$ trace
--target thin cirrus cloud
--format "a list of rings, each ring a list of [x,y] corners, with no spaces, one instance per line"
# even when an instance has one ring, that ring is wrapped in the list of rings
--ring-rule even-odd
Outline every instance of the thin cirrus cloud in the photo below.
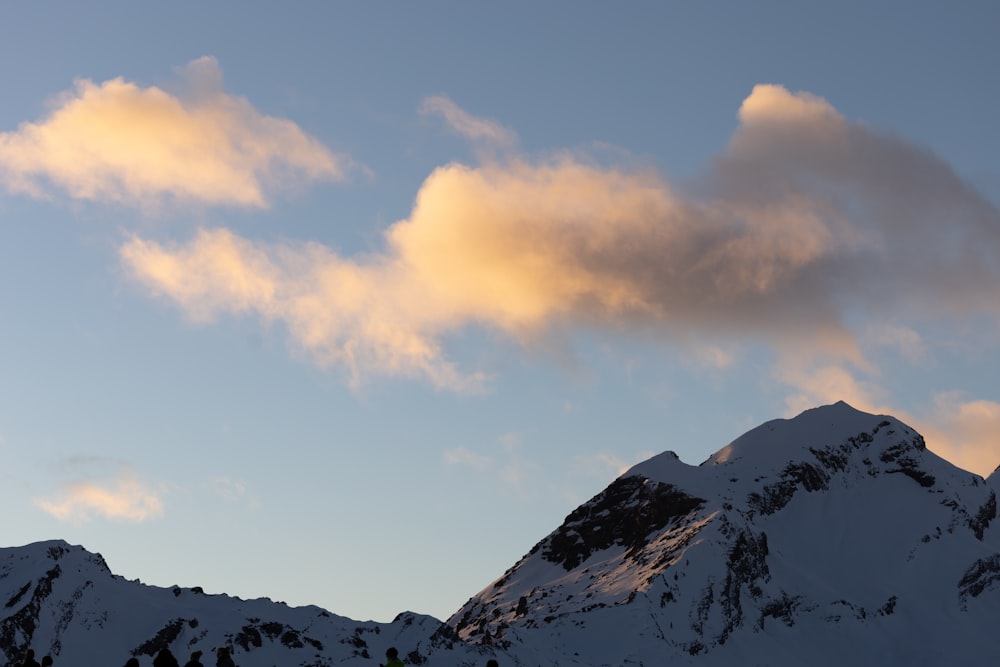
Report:
[[[859,314],[878,320],[915,314],[934,316],[996,313],[1000,292],[1000,215],[994,205],[960,180],[946,163],[925,149],[846,119],[820,97],[760,84],[739,108],[739,125],[726,150],[714,159],[699,184],[681,191],[656,173],[599,165],[571,155],[536,160],[514,153],[473,166],[453,163],[438,168],[423,182],[409,216],[386,229],[382,253],[349,258],[317,243],[259,243],[223,229],[202,230],[187,243],[163,243],[132,236],[121,248],[121,258],[133,277],[151,293],[168,299],[202,322],[223,314],[251,315],[285,325],[293,342],[321,364],[342,366],[354,383],[371,373],[422,377],[443,388],[465,390],[481,387],[486,377],[457,367],[445,354],[444,338],[471,326],[500,332],[525,345],[575,329],[650,330],[675,341],[755,339],[806,359],[819,357],[867,366],[849,316]],[[473,139],[513,136],[471,117],[445,98],[432,98],[424,106]]]
[[[158,494],[134,475],[125,473],[110,481],[79,480],[65,484],[58,493],[49,498],[42,498],[35,501],[36,505],[44,511],[59,520],[80,523],[85,523],[97,517],[113,520],[140,522],[160,517],[164,512],[163,504]]]
[[[147,209],[168,201],[254,208],[267,208],[272,194],[311,182],[344,180],[351,163],[347,157],[336,155],[289,120],[261,114],[245,99],[224,92],[221,71],[215,58],[201,57],[182,69],[183,92],[176,96],[156,87],[143,87],[119,78],[97,83],[84,79],[76,81],[74,89],[58,97],[47,116],[36,122],[24,122],[14,131],[0,133],[0,188],[37,198],[49,198],[59,191],[72,199],[120,203]]]

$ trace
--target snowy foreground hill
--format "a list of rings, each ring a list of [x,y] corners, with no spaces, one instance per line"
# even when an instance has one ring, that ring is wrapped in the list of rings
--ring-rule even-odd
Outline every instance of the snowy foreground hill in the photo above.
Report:
[[[381,664],[386,646],[395,645],[409,664],[449,667],[483,665],[493,657],[503,666],[692,665],[993,665],[1000,653],[1000,528],[995,520],[998,472],[986,480],[954,466],[927,450],[921,436],[893,417],[866,414],[841,403],[808,411],[791,420],[773,420],[743,435],[698,466],[686,465],[669,451],[635,466],[574,512],[501,577],[471,599],[446,622],[404,612],[391,624],[352,621],[315,607],[290,608],[280,603],[203,594],[199,589],[150,587],[113,575],[100,556],[58,541],[0,550],[0,649],[10,661],[28,645],[56,656],[56,665],[121,665],[134,654],[145,667],[163,645],[185,660],[191,650],[230,646],[240,667]]]

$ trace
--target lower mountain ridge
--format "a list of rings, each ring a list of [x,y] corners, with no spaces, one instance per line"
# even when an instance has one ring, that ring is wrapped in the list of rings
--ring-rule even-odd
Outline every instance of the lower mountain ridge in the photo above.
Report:
[[[987,479],[957,468],[928,450],[921,435],[894,418],[863,413],[842,402],[804,412],[795,419],[770,421],[738,438],[695,467],[666,452],[633,467],[577,509],[506,572],[445,621],[405,612],[388,624],[354,621],[315,607],[292,608],[266,599],[248,601],[189,588],[148,586],[113,575],[101,557],[59,540],[0,550],[0,650],[11,665],[26,647],[55,656],[57,665],[121,665],[132,655],[148,666],[157,650],[168,646],[183,664],[190,652],[228,645],[240,667],[380,665],[387,646],[396,646],[407,664],[450,667],[484,665],[490,657],[504,665],[843,665],[987,665],[1000,653],[1000,637],[993,627],[1000,616],[1000,534],[996,528],[998,472]]]

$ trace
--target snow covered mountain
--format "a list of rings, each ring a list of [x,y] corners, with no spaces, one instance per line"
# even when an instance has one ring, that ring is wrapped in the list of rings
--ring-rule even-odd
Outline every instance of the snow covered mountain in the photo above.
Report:
[[[101,556],[61,541],[48,541],[0,551],[0,664],[17,665],[26,648],[34,648],[37,659],[48,652],[59,666],[121,666],[133,655],[146,667],[161,648],[168,647],[183,665],[194,650],[204,651],[203,662],[207,667],[215,664],[213,652],[216,647],[229,646],[239,667],[288,666],[314,667],[376,665],[384,661],[386,647],[396,646],[409,665],[476,665],[485,662],[482,648],[464,646],[438,619],[404,612],[389,624],[353,621],[316,607],[290,607],[267,599],[245,600],[224,595],[206,595],[200,588],[154,587],[113,575]]]
[[[469,601],[448,621],[462,638],[525,655],[541,648],[560,665],[613,665],[693,664],[702,665],[964,665],[993,664],[1000,653],[1000,533],[995,525],[997,473],[987,480],[955,467],[926,449],[922,436],[894,418],[861,413],[843,402],[805,412],[794,419],[770,421],[742,436],[695,468],[668,451],[633,467],[577,510],[500,578]]]
[[[231,646],[240,667],[378,665],[387,646],[397,646],[409,664],[451,667],[482,665],[492,656],[503,665],[804,665],[987,665],[1000,655],[1000,532],[995,519],[1000,473],[985,479],[955,467],[926,449],[922,436],[892,417],[866,414],[841,403],[808,411],[793,419],[768,422],[730,443],[699,466],[688,466],[668,451],[635,466],[578,509],[502,576],[466,603],[447,623],[404,612],[391,624],[352,621],[315,607],[290,608],[280,603],[203,594],[200,589],[151,587],[112,575],[102,557],[57,541],[0,550],[0,649],[10,661],[28,646],[57,655],[57,665],[120,665],[135,654],[145,666],[163,645],[185,660],[191,650]]]

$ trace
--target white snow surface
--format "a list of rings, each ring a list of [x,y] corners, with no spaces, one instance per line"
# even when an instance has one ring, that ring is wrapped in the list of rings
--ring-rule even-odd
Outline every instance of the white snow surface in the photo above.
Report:
[[[891,416],[866,414],[841,403],[806,411],[794,419],[769,421],[722,448],[699,466],[690,466],[668,451],[635,466],[567,517],[565,522],[443,624],[433,618],[403,612],[392,624],[354,621],[315,607],[290,608],[280,603],[203,594],[197,589],[151,587],[113,575],[99,556],[57,540],[0,551],[0,649],[11,659],[30,644],[39,655],[53,653],[56,665],[122,665],[131,654],[150,666],[154,649],[168,644],[182,665],[192,650],[202,649],[207,667],[213,647],[232,646],[239,667],[382,664],[386,647],[397,646],[407,663],[447,667],[483,665],[492,657],[502,666],[735,665],[987,665],[1000,655],[1000,634],[993,630],[1000,613],[1000,538],[996,518],[997,472],[987,480],[956,467],[926,449],[921,436]]]

